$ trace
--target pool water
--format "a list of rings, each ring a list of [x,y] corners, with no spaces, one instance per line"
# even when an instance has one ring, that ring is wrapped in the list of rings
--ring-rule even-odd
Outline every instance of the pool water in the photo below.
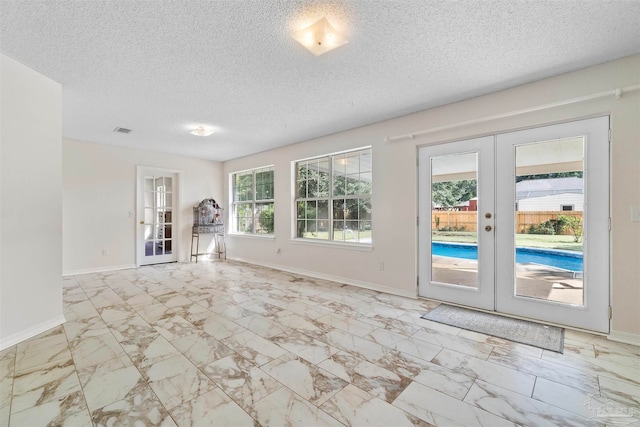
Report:
[[[583,256],[582,252],[565,251],[524,247],[516,247],[516,263],[534,263],[571,271],[579,272],[583,271]],[[440,242],[432,242],[432,254],[434,255],[475,260],[478,258],[477,251],[477,245],[473,244],[463,244]]]

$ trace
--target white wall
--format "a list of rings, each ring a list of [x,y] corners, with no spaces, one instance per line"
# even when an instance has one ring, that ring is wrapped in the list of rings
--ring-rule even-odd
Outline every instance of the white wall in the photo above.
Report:
[[[520,199],[518,202],[518,211],[562,211],[562,205],[573,205],[573,211],[583,211],[584,203],[584,195],[575,193],[565,193],[560,194]]]
[[[179,261],[188,260],[191,240],[192,207],[205,198],[212,197],[221,204],[225,199],[222,183],[222,164],[217,162],[65,139],[62,144],[63,230],[63,269],[65,274],[70,274],[136,266],[136,236],[137,218],[128,214],[136,211],[136,169],[137,165],[181,171],[181,179],[178,211],[180,215],[179,231],[174,233],[178,240]],[[210,236],[206,236],[200,247],[205,247]],[[108,249],[108,255],[103,255],[103,249]]]
[[[0,54],[0,207],[1,211],[0,268],[0,350],[64,322],[62,301],[61,160],[61,85],[9,58]]]
[[[455,140],[601,115],[611,114],[612,138],[611,206],[613,222],[612,239],[612,330],[622,339],[640,339],[640,249],[640,223],[630,221],[630,206],[640,206],[640,96],[638,91],[626,94],[616,101],[613,96],[439,131],[422,137],[386,143],[384,138],[417,131],[451,125],[484,117],[503,114],[640,83],[640,55],[620,60],[484,96],[308,141],[224,163],[225,188],[228,188],[228,173],[269,164],[275,164],[276,230],[273,239],[228,236],[227,241],[228,256],[253,262],[340,280],[412,296],[416,296],[417,258],[417,146]],[[292,201],[291,162],[298,159],[357,147],[373,145],[373,250],[368,252],[346,249],[297,244],[291,240]],[[379,270],[380,262],[384,262],[384,270]]]

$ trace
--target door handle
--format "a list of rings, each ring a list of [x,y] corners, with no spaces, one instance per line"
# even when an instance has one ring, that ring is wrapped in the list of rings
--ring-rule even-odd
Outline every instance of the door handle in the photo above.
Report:
[[[485,230],[488,232],[492,230],[492,226],[491,225],[487,225],[486,227],[485,225]]]
[[[144,221],[140,221],[140,224],[144,224]]]

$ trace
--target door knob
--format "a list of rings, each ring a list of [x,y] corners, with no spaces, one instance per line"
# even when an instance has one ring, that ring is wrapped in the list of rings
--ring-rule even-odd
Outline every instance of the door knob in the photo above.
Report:
[[[492,216],[492,214],[488,212],[486,213],[485,214],[485,218],[490,219]]]
[[[485,225],[485,230],[488,232],[492,230],[492,226],[491,225],[487,225],[486,227]]]
[[[144,224],[144,221],[140,221],[140,224]]]

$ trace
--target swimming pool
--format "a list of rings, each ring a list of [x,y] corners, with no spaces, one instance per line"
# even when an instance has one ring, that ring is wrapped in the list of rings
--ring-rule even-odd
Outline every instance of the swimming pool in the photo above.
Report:
[[[536,248],[524,247],[516,247],[516,263],[532,263],[545,265],[566,270],[577,272],[583,271],[583,256],[582,252],[578,252]],[[478,258],[477,253],[477,245],[473,244],[467,244],[440,242],[432,242],[432,254],[434,255],[475,260]]]

